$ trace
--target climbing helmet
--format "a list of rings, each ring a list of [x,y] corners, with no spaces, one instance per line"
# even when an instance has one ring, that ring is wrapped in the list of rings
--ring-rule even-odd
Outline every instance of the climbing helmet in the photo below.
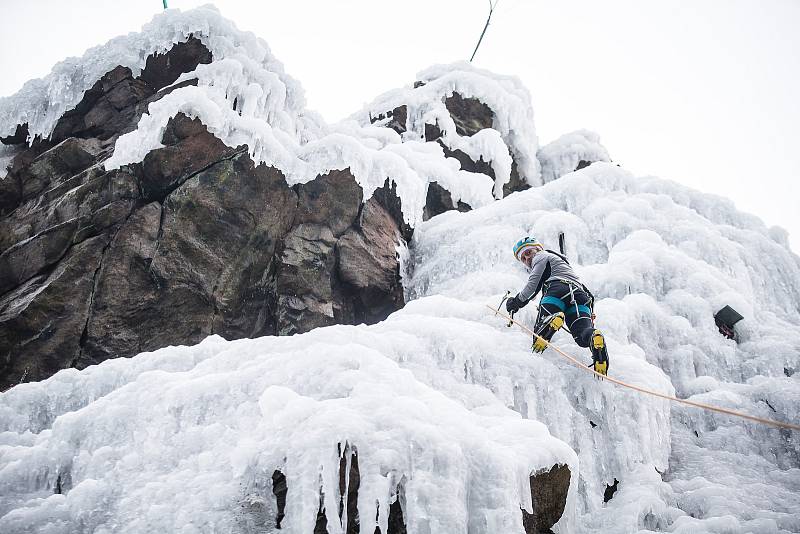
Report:
[[[520,261],[522,261],[522,253],[527,249],[537,247],[543,247],[534,237],[526,236],[518,241],[514,246],[513,250],[515,258]]]

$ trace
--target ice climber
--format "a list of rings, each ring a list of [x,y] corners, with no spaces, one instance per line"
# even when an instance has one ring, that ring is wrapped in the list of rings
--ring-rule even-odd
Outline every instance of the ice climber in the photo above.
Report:
[[[538,336],[534,341],[532,348],[534,352],[543,352],[553,335],[566,324],[576,343],[582,347],[590,347],[593,363],[589,366],[602,375],[606,375],[609,363],[605,340],[600,330],[594,328],[592,315],[593,297],[587,288],[583,285],[565,257],[554,251],[545,249],[535,238],[525,237],[515,244],[513,250],[516,259],[523,263],[529,271],[528,281],[519,293],[506,301],[506,309],[511,315],[525,306],[541,290],[542,296],[534,329]]]

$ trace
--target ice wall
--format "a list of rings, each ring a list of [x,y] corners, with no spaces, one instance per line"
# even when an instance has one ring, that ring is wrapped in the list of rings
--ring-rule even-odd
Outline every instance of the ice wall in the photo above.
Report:
[[[627,382],[662,390],[673,389],[681,396],[767,418],[797,423],[800,410],[800,350],[794,341],[800,333],[797,302],[800,295],[800,260],[773,231],[751,216],[737,212],[729,202],[664,180],[634,176],[613,164],[598,163],[538,188],[513,195],[493,205],[468,213],[446,213],[417,227],[407,288],[411,299],[434,295],[472,299],[498,299],[506,289],[520,290],[526,275],[514,260],[509,247],[523,235],[533,235],[549,247],[557,247],[559,233],[565,232],[568,256],[597,298],[597,323],[608,339],[611,357],[610,374]],[[591,380],[550,352],[527,356],[535,370],[526,377],[509,369],[497,373],[495,380],[512,376],[508,396],[520,412],[546,423],[552,434],[568,443],[579,455],[581,466],[582,531],[629,532],[673,529],[680,532],[797,532],[800,528],[800,436],[796,433],[659,401]],[[739,343],[719,335],[712,315],[727,303],[746,316],[737,326]],[[556,345],[589,363],[589,354],[564,333],[555,336]],[[619,494],[603,506],[602,489],[619,479]],[[517,316],[531,325],[536,314],[530,305]],[[483,371],[490,374],[499,355]]]
[[[565,443],[552,437],[544,424],[519,416],[479,380],[465,380],[464,369],[478,369],[494,358],[497,341],[523,361],[526,350],[516,346],[519,338],[486,318],[481,305],[436,298],[430,303],[413,306],[380,325],[331,327],[292,337],[233,341],[212,337],[195,347],[171,347],[130,359],[110,360],[81,372],[63,371],[41,383],[22,384],[0,396],[0,532],[84,532],[273,531],[277,510],[270,477],[276,468],[286,475],[288,495],[281,532],[312,533],[323,491],[330,533],[343,532],[338,516],[339,488],[337,443],[357,447],[360,476],[358,504],[362,532],[372,532],[376,524],[386,533],[390,498],[402,483],[404,512],[409,533],[522,532],[521,505],[530,510],[529,473],[567,463],[574,474],[568,509],[561,523],[564,533],[573,525],[579,460]]]

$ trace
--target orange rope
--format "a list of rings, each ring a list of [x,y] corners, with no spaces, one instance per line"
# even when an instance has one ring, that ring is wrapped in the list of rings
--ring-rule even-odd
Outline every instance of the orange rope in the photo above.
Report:
[[[800,425],[793,424],[757,417],[733,410],[698,402],[682,399],[621,381],[619,380],[599,373],[567,354],[557,347],[549,343],[546,345],[553,349],[572,364],[595,375],[600,378],[630,389],[649,395],[662,398],[671,401],[699,408],[745,419],[755,422],[788,429],[796,430],[800,430]],[[534,331],[511,317],[488,305],[486,306],[496,315],[503,317],[511,323],[515,324],[533,336],[538,337]]]

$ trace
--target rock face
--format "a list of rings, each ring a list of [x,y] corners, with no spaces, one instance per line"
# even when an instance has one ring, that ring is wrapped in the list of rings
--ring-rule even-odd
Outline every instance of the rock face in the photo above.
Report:
[[[380,321],[404,304],[396,246],[411,233],[402,223],[398,199],[388,185],[364,203],[360,188],[348,169],[332,171],[299,186],[289,187],[280,170],[252,163],[245,146],[230,148],[209,133],[202,123],[179,114],[168,123],[160,148],[152,151],[139,163],[107,172],[101,163],[110,156],[116,137],[133,129],[149,103],[169,92],[161,89],[212,57],[201,41],[191,38],[164,54],[149,57],[139,78],[121,66],[105,74],[57,124],[50,139],[35,139],[15,156],[6,179],[0,181],[0,390],[23,381],[41,380],[66,367],[82,368],[112,357],[128,356],[169,345],[197,343],[211,333],[230,339],[302,332],[323,325]],[[5,144],[24,144],[27,128],[20,124],[15,135],[2,139]]]
[[[523,523],[526,534],[548,534],[553,533],[551,529],[560,519],[565,509],[571,474],[569,467],[565,465],[555,465],[550,470],[532,474],[529,478],[533,508],[533,513],[529,514],[523,509]]]
[[[436,182],[431,182],[428,187],[426,198],[426,202],[423,214],[423,220],[427,220],[446,211],[456,209],[461,212],[471,211],[471,207],[462,201],[454,202],[451,194],[448,190],[441,186]]]

